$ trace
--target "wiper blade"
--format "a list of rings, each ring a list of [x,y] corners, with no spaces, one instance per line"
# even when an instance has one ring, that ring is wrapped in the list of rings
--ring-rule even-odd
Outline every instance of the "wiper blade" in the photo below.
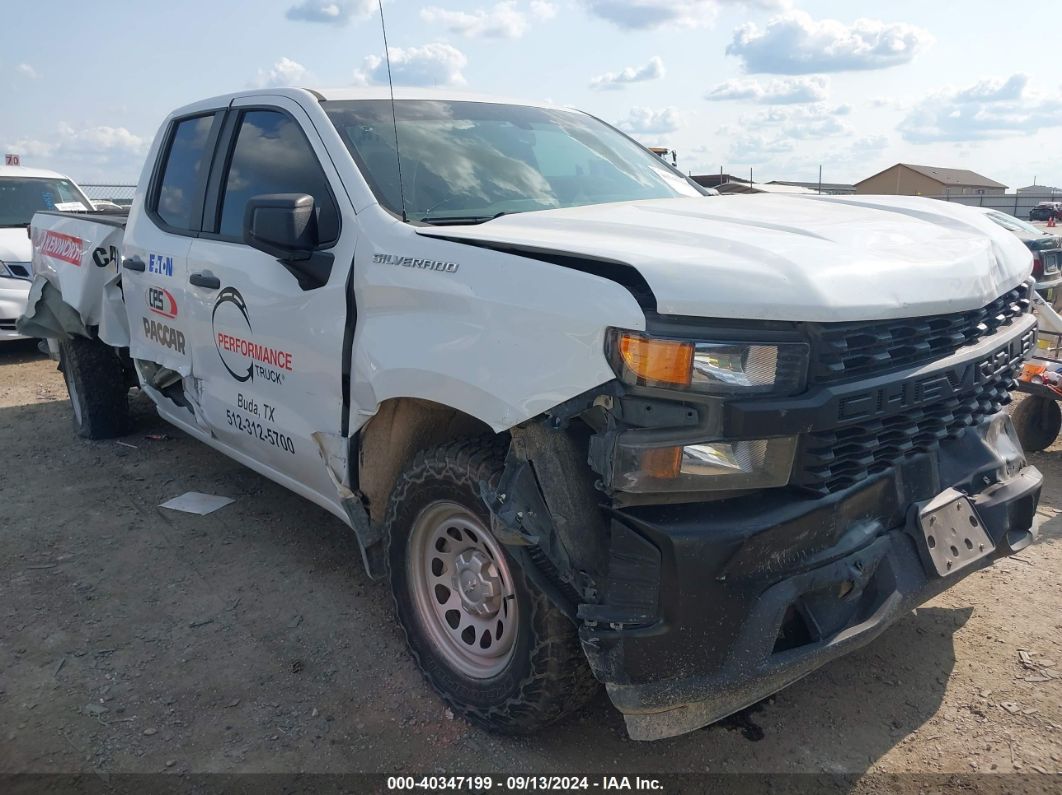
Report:
[[[425,216],[419,219],[420,222],[432,225],[474,225],[483,223],[500,217],[508,214],[512,211],[503,211],[493,215],[487,216]]]
[[[26,228],[30,226],[30,221],[11,224],[0,224],[0,228]]]

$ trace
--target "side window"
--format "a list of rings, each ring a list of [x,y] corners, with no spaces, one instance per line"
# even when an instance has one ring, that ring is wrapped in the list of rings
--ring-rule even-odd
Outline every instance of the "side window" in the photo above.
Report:
[[[200,218],[195,217],[199,204],[199,196],[209,165],[208,145],[214,114],[181,120],[176,126],[162,173],[156,207],[157,214],[169,226],[182,230],[195,231],[199,229]]]
[[[287,115],[277,111],[251,110],[242,116],[228,172],[224,179],[219,233],[226,237],[241,238],[245,208],[249,199],[257,195],[280,193],[302,193],[314,197],[321,242],[329,242],[338,238],[339,228],[338,210],[329,191],[327,179],[310,145],[296,122]]]

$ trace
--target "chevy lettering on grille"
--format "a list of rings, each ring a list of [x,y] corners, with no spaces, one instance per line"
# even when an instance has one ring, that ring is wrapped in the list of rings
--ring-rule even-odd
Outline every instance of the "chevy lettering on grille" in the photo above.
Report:
[[[979,359],[970,360],[928,375],[887,384],[876,389],[842,397],[838,402],[837,419],[842,424],[891,414],[965,394],[978,384],[987,383],[1007,370],[1015,368],[1034,349],[1036,333],[1035,327],[1010,340],[1002,347]]]

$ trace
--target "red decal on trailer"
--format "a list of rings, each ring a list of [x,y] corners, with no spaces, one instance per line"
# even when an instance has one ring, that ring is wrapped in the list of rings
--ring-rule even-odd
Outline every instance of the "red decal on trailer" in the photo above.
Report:
[[[52,258],[61,260],[73,265],[80,267],[83,247],[83,242],[80,238],[52,231],[46,229],[40,247],[41,253]]]

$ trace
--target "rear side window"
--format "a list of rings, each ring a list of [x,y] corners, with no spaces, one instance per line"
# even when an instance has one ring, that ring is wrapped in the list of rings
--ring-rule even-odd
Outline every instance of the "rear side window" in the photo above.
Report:
[[[296,122],[284,113],[267,110],[251,110],[243,115],[237,135],[228,173],[225,178],[219,233],[224,237],[241,238],[245,208],[249,199],[257,195],[280,193],[302,193],[314,197],[317,214],[319,237],[322,242],[333,242],[339,234],[339,219],[338,210],[329,190],[327,179],[309,143]]]
[[[198,215],[200,195],[209,165],[209,153],[210,132],[214,118],[214,114],[181,120],[176,125],[162,173],[156,208],[157,215],[169,226],[179,230],[198,231],[200,224]]]

